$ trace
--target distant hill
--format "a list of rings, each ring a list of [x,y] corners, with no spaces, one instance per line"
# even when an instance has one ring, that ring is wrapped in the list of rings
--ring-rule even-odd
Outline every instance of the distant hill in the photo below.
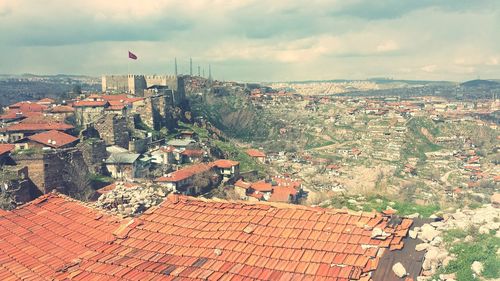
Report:
[[[490,80],[485,80],[477,79],[475,80],[471,80],[463,83],[459,85],[463,87],[479,87],[483,88],[490,87],[500,87],[500,83]]]

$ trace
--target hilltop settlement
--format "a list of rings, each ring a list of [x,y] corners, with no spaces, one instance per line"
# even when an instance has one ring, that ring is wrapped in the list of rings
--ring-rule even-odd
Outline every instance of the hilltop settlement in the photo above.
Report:
[[[476,85],[440,85],[382,86],[375,81],[255,84],[220,81],[187,75],[103,75],[100,90],[75,90],[59,97],[47,96],[4,104],[0,117],[0,280],[376,280],[483,280],[500,277],[500,137],[498,132],[500,104],[498,90]]]

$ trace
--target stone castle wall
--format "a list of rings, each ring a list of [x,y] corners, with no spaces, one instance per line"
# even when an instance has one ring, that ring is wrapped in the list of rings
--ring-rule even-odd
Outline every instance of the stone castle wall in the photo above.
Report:
[[[104,140],[107,145],[116,145],[128,149],[128,143],[130,138],[128,128],[128,121],[127,117],[114,114],[106,114],[94,123],[94,127],[99,133],[100,138]]]

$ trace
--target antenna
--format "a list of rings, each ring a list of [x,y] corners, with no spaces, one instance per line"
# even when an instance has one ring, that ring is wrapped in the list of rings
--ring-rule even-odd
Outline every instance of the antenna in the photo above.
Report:
[[[198,77],[201,77],[200,72],[200,67],[198,64]]]
[[[209,63],[209,75],[208,80],[211,81],[212,81],[211,66]]]
[[[205,77],[205,68],[203,68],[202,75],[203,73],[203,77]]]

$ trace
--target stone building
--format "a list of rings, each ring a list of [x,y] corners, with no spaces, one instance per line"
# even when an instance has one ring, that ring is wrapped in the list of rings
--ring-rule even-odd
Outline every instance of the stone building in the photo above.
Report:
[[[117,145],[124,148],[128,149],[130,137],[128,128],[128,118],[124,116],[113,114],[107,114],[102,116],[94,122],[94,127],[99,133],[100,138],[104,140],[107,145]]]
[[[18,154],[11,156],[18,166],[26,166],[31,180],[42,194],[48,193],[55,189],[62,191],[74,190],[79,188],[84,185],[88,175],[88,169],[83,158],[82,153],[77,149],[72,148],[53,151],[48,151],[31,154]]]

